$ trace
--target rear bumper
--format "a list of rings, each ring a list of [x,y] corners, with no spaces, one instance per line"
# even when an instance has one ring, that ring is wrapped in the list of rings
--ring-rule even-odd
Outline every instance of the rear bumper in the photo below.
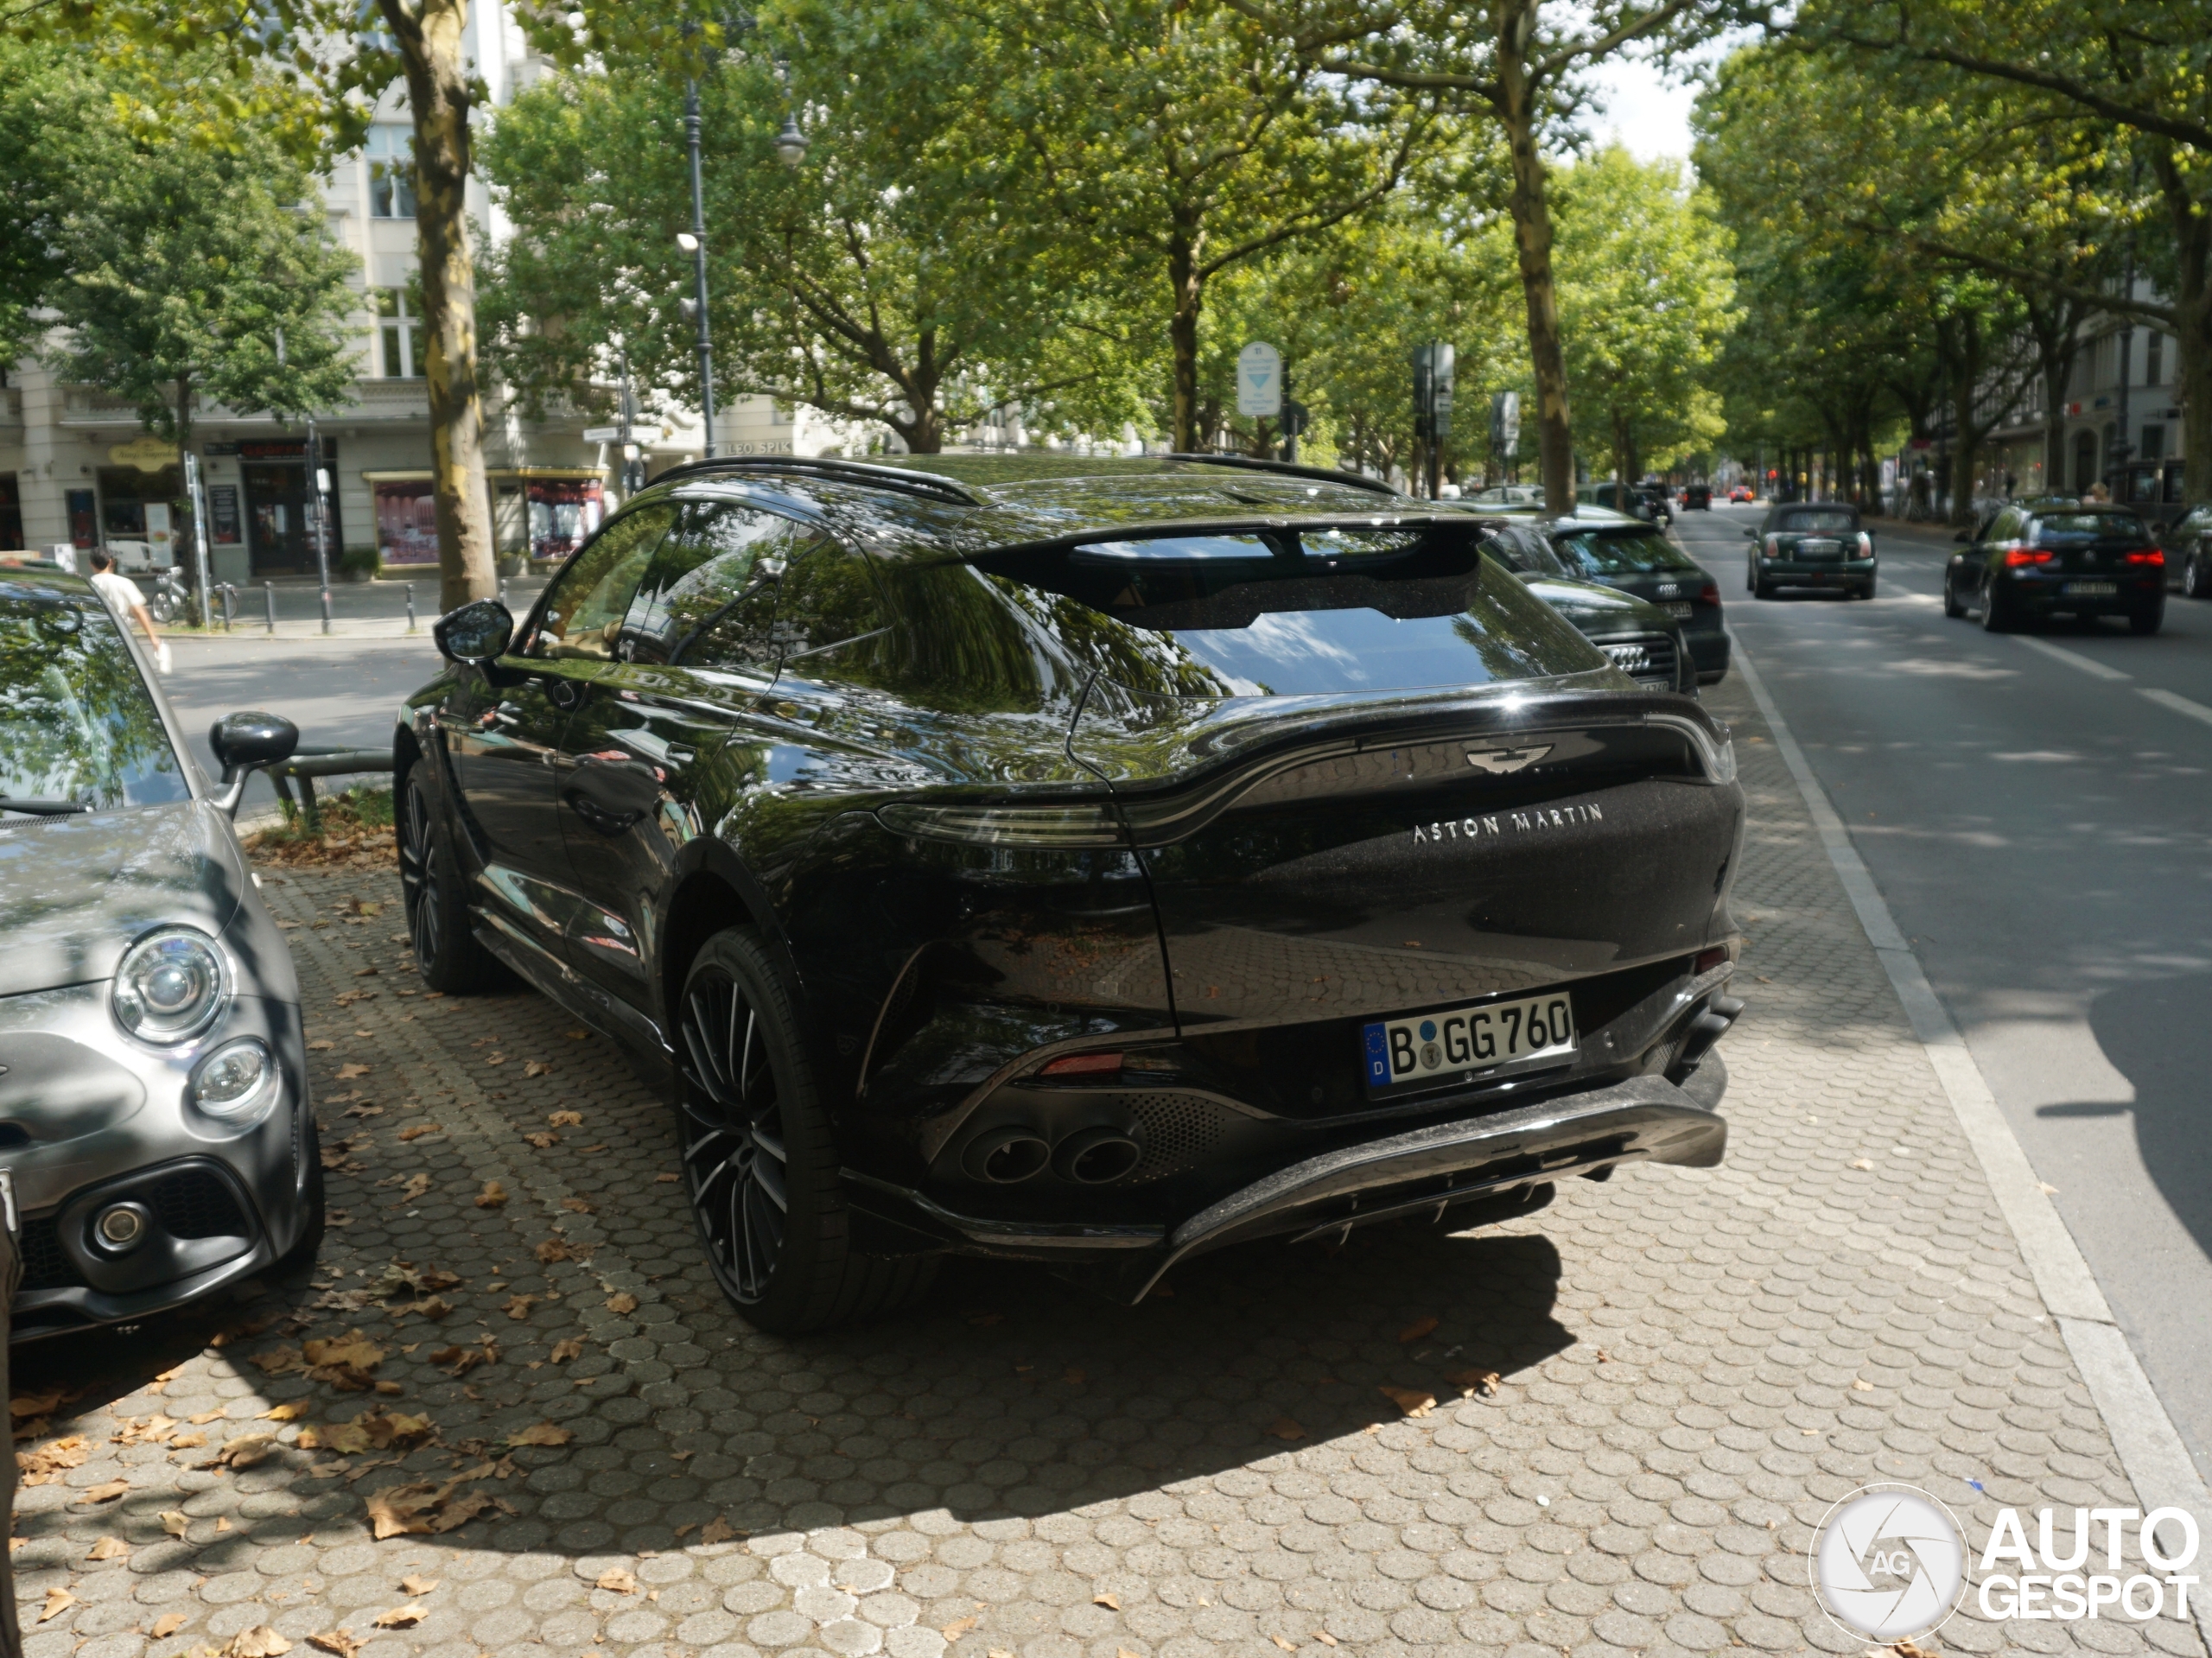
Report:
[[[1841,562],[1798,562],[1784,560],[1760,560],[1760,575],[1779,586],[1851,587],[1876,578],[1878,558]]]
[[[1727,1077],[1719,1055],[1707,1053],[1680,1085],[1654,1075],[1504,1110],[1456,1118],[1331,1151],[1287,1165],[1172,1225],[1002,1223],[958,1214],[918,1192],[848,1169],[842,1179],[847,1200],[861,1216],[875,1223],[870,1243],[913,1252],[931,1249],[1049,1261],[1071,1269],[1120,1299],[1138,1300],[1170,1267],[1192,1255],[1263,1236],[1319,1237],[1384,1218],[1462,1213],[1470,1223],[1539,1208],[1549,1197],[1548,1183],[1564,1176],[1600,1174],[1624,1162],[1646,1161],[1698,1167],[1717,1166],[1726,1148],[1726,1124],[1716,1111]]]
[[[2010,579],[2003,586],[2006,601],[2021,613],[2030,614],[2124,615],[2156,608],[2163,603],[2166,588],[2165,572],[2162,569],[2154,575],[2107,577],[2055,577],[2045,580]],[[2069,594],[2067,588],[2082,581],[2110,581],[2116,591],[2107,594]]]

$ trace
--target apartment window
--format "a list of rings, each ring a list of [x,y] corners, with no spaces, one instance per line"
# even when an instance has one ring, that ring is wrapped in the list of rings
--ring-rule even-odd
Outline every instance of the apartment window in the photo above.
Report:
[[[363,153],[369,170],[372,217],[382,219],[413,219],[416,215],[415,174],[410,131],[391,124],[371,127]]]
[[[378,372],[380,378],[407,378],[421,377],[424,372],[424,347],[422,320],[410,304],[407,289],[385,288],[375,290],[378,334]]]
[[[2162,383],[2164,378],[2163,360],[2164,342],[2163,334],[2155,330],[2148,331],[2146,350],[2145,385],[2155,386]]]
[[[2141,443],[2139,454],[2140,460],[2157,461],[2164,458],[2166,428],[2163,423],[2145,424],[2141,430]]]

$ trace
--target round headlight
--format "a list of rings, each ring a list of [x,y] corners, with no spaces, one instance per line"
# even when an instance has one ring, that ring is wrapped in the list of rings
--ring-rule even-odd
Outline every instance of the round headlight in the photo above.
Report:
[[[212,940],[194,930],[167,928],[140,939],[126,954],[116,974],[112,999],[115,1015],[127,1031],[143,1040],[164,1044],[180,1043],[198,1034],[213,1023],[229,992],[228,976],[224,959]]]
[[[218,1049],[200,1064],[193,1078],[193,1102],[199,1110],[227,1124],[242,1124],[265,1115],[276,1098],[278,1070],[271,1053],[259,1039],[249,1038],[234,1041]]]

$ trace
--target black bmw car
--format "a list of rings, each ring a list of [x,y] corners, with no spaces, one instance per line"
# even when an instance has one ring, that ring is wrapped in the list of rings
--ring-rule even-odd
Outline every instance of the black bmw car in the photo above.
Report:
[[[1154,460],[931,456],[889,465],[796,460],[704,461],[664,474],[575,555],[525,617],[478,600],[436,625],[450,666],[406,704],[394,742],[403,878],[416,957],[433,988],[460,992],[510,969],[667,1071],[683,1178],[715,1278],[756,1325],[794,1330],[882,1312],[917,1292],[949,1251],[1038,1261],[1128,1299],[1190,1255],[1252,1237],[1332,1237],[1367,1221],[1418,1216],[1454,1229],[1540,1210],[1566,1175],[1603,1178],[1626,1160],[1712,1166],[1726,1143],[1717,1041],[1742,1006],[1726,994],[1738,943],[1727,902],[1745,826],[1729,735],[1691,698],[1640,688],[1481,547],[1495,527],[1329,473]]]
[[[1955,619],[1978,609],[1984,629],[1999,632],[2059,613],[2083,619],[2123,614],[2136,634],[2154,634],[2163,623],[2167,578],[2165,553],[2139,515],[2127,507],[2083,504],[2056,506],[2010,505],[1975,530],[1961,531],[1957,539],[1971,543],[1948,560],[1943,586],[1944,614]]]

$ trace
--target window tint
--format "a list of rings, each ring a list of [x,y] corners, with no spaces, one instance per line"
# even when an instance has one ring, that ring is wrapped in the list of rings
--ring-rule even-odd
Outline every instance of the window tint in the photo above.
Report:
[[[1793,511],[1784,514],[1778,528],[1785,532],[1836,534],[1854,532],[1858,527],[1857,513],[1848,509],[1828,508]]]
[[[1619,575],[1699,568],[1655,529],[1638,526],[1617,530],[1587,530],[1554,534],[1552,543],[1573,573],[1587,576]]]
[[[74,801],[104,809],[182,801],[190,796],[185,772],[113,619],[99,598],[0,598],[0,796],[18,799]]]
[[[785,664],[884,627],[886,619],[878,588],[865,555],[831,543],[818,543],[790,567],[779,586],[774,630]]]
[[[807,526],[747,505],[719,503],[687,505],[677,530],[660,545],[637,590],[624,630],[626,657],[639,662],[684,664],[736,670],[773,668],[779,651],[770,633],[778,600],[772,574],[787,567],[817,538]]]
[[[2044,515],[2035,522],[2035,538],[2080,538],[2127,539],[2147,543],[2149,535],[2140,519],[2133,514],[2116,512],[2098,513],[2057,513]]]
[[[537,628],[525,643],[522,655],[545,659],[615,660],[626,612],[654,554],[672,521],[673,508],[657,504],[618,515],[563,569],[546,598]]]
[[[1540,577],[1563,575],[1567,571],[1540,533],[1514,525],[1502,530],[1485,543],[1485,549],[1518,574]]]

